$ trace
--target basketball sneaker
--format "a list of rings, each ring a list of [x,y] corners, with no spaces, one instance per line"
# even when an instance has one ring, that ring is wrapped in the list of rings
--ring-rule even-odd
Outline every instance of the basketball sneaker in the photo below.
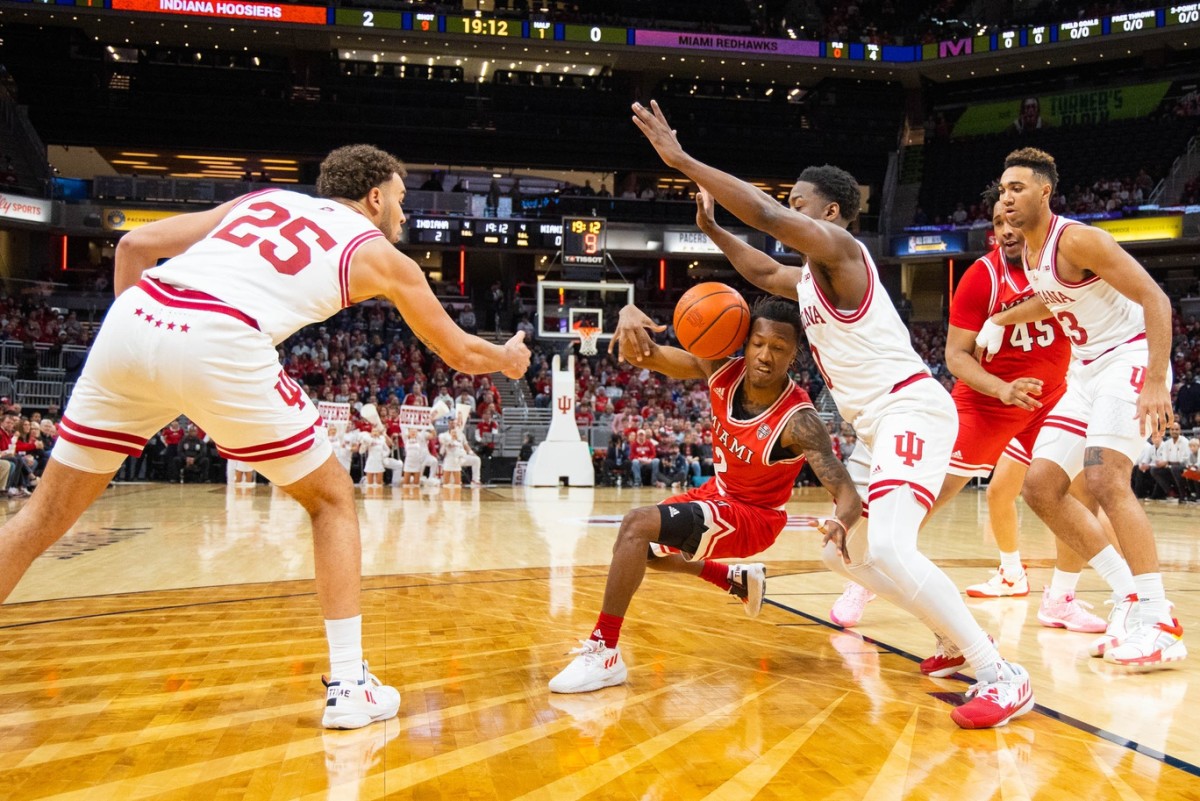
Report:
[[[397,714],[400,703],[400,693],[394,688],[383,684],[368,671],[368,664],[364,661],[362,665],[362,679],[356,682],[340,680],[330,681],[322,676],[327,692],[326,706],[321,725],[330,729],[354,729],[366,726],[373,722],[390,719]]]
[[[920,664],[920,669],[923,674],[935,678],[944,678],[952,675],[965,665],[966,661],[961,651],[949,640],[938,635],[935,654],[923,660]]]
[[[979,681],[968,690],[967,695],[971,699],[951,712],[952,720],[962,728],[979,729],[1003,726],[1012,718],[1025,714],[1033,708],[1034,702],[1029,675],[1025,669],[1018,664],[1002,661],[995,668],[997,676],[994,681]]]
[[[830,614],[831,621],[844,628],[852,628],[859,623],[865,610],[865,606],[876,597],[875,593],[855,582],[848,582],[841,596],[836,600],[831,609]]]
[[[1093,657],[1103,657],[1107,648],[1113,645],[1126,636],[1127,632],[1136,627],[1138,623],[1137,611],[1138,605],[1138,597],[1132,593],[1119,601],[1110,600],[1105,603],[1114,606],[1110,612],[1104,634],[1092,642],[1089,647],[1089,654]]]
[[[742,601],[744,610],[749,617],[754,618],[760,614],[765,594],[766,570],[765,565],[759,563],[730,565],[728,579],[731,585],[729,593]]]
[[[969,597],[982,598],[1011,597],[1023,597],[1029,594],[1028,580],[1023,566],[1019,575],[1015,575],[1011,572],[1007,572],[1001,565],[988,581],[967,587],[966,593]]]
[[[1174,618],[1170,624],[1159,621],[1143,621],[1139,627],[1122,638],[1118,642],[1107,647],[1103,657],[1105,662],[1121,666],[1145,670],[1152,670],[1165,667],[1167,663],[1185,660],[1188,652],[1183,641],[1183,629],[1178,620]]]
[[[608,648],[602,640],[588,640],[582,641],[582,647],[570,652],[577,655],[575,659],[549,682],[549,690],[558,693],[578,693],[589,692],[624,683],[627,677],[627,669],[618,648]]]
[[[1086,610],[1093,608],[1091,604],[1077,599],[1073,592],[1054,601],[1050,588],[1046,587],[1043,591],[1043,595],[1037,616],[1041,625],[1052,628],[1064,628],[1069,631],[1093,633],[1104,632],[1107,626],[1106,621]]]

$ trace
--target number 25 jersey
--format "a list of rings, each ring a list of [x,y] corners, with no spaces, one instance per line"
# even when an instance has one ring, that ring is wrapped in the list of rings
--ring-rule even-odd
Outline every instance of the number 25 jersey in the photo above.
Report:
[[[338,202],[270,188],[243,197],[212,232],[179,255],[146,272],[148,276],[182,288],[204,291],[254,319],[276,345],[305,325],[324,321],[349,304],[349,267],[354,254],[359,246],[384,234],[363,215]]]

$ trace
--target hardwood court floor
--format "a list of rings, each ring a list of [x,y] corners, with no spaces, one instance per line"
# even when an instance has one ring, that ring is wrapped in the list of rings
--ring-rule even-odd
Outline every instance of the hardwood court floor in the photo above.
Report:
[[[319,726],[327,655],[313,588],[308,530],[299,507],[275,490],[121,484],[108,492],[68,537],[38,561],[0,615],[0,798],[5,799],[717,799],[1200,799],[1200,746],[1194,732],[1200,700],[1200,653],[1176,670],[1126,676],[1085,655],[1089,636],[1045,629],[1036,624],[1037,597],[969,602],[983,625],[1033,674],[1039,709],[999,730],[963,732],[947,716],[966,683],[922,678],[911,655],[927,655],[931,637],[902,613],[877,600],[855,633],[828,624],[828,610],[842,586],[817,563],[819,536],[809,528],[789,529],[763,558],[769,565],[768,607],[753,621],[733,601],[698,579],[649,573],[628,618],[620,645],[631,670],[628,684],[585,695],[552,696],[545,685],[596,618],[617,518],[627,509],[663,496],[654,490],[424,490],[363,497],[365,645],[373,670],[403,692],[400,716],[356,732],[325,732]],[[961,586],[986,579],[996,557],[983,531],[983,494],[968,490],[922,533],[923,547]],[[1200,511],[1157,503],[1148,506],[1158,532],[1166,578],[1185,628],[1199,620]],[[1022,547],[1036,588],[1048,579],[1053,544],[1042,526],[1025,511]],[[820,493],[807,489],[790,506],[797,524],[828,507]],[[1100,581],[1085,572],[1080,596],[1104,608]]]

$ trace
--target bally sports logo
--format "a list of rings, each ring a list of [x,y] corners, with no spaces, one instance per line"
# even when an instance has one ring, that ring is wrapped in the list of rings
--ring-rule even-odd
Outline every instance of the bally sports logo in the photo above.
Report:
[[[15,195],[0,194],[0,217],[33,222],[50,222],[51,212],[51,206],[49,202]]]

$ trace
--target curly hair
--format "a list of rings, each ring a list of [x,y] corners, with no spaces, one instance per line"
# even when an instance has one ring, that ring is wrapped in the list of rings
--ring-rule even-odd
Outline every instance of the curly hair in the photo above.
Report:
[[[995,205],[999,202],[1000,196],[1000,186],[999,181],[994,181],[985,188],[981,194],[981,202],[983,211],[987,214],[987,218],[991,219],[994,213]]]
[[[1056,188],[1058,181],[1058,175],[1054,157],[1042,150],[1030,147],[1026,147],[1011,152],[1006,158],[1004,164],[1005,169],[1012,167],[1024,167],[1030,169],[1037,175],[1049,183],[1052,191]]]
[[[797,180],[810,183],[826,201],[838,203],[840,217],[848,223],[853,222],[858,216],[861,199],[858,183],[853,176],[846,171],[835,166],[827,164],[819,167],[811,166],[804,169]]]
[[[341,147],[330,152],[321,164],[316,186],[318,194],[324,197],[357,200],[364,198],[370,190],[387,182],[396,174],[403,178],[408,173],[401,160],[373,146],[361,144]]]
[[[755,302],[751,310],[750,328],[753,328],[755,320],[762,319],[792,326],[794,330],[797,344],[802,340],[803,328],[799,310],[799,304],[792,300],[773,295],[765,295],[759,297]]]

